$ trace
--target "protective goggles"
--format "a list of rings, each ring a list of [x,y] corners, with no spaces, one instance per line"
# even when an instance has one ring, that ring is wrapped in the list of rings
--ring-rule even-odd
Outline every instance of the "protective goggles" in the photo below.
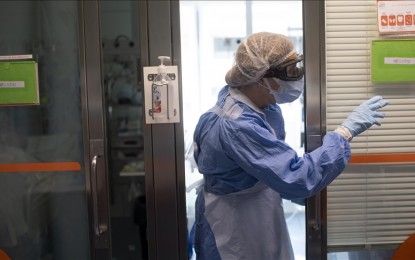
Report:
[[[290,60],[282,64],[281,64],[274,68],[270,68],[266,73],[263,78],[270,78],[275,77],[285,81],[295,81],[299,80],[303,77],[304,73],[303,62],[303,55],[300,55],[295,58],[297,59]]]

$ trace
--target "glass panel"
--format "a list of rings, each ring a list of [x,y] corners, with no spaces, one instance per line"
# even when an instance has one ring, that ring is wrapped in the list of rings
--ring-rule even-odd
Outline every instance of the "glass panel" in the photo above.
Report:
[[[215,104],[218,92],[226,84],[224,80],[226,73],[233,63],[233,56],[239,43],[248,35],[256,32],[265,31],[284,34],[292,39],[298,52],[303,53],[302,6],[302,1],[181,1],[180,5],[181,35],[183,106],[185,147],[186,185],[186,198],[188,225],[189,233],[194,222],[196,190],[202,178],[198,171],[197,166],[193,158],[193,132],[200,115],[209,109]],[[300,156],[304,153],[304,132],[303,99],[301,98],[292,103],[281,106],[285,120],[286,142],[294,148]],[[284,199],[284,209],[296,259],[305,259],[305,208]],[[189,249],[189,255],[194,258],[194,252]]]
[[[0,55],[10,55],[33,54],[38,66],[40,105],[28,106],[0,106],[0,248],[13,259],[89,259],[89,230],[86,199],[83,145],[83,134],[81,98],[78,35],[78,3],[74,1],[2,1],[0,21],[4,26],[0,26]],[[66,168],[69,164],[76,167]]]
[[[346,256],[350,259],[392,259],[387,253],[392,253],[415,231],[415,194],[413,186],[415,178],[414,150],[415,152],[415,106],[414,102],[415,90],[413,83],[396,82],[387,84],[373,82],[371,68],[378,63],[371,58],[384,57],[385,52],[377,53],[375,45],[385,43],[379,33],[377,11],[389,10],[375,0],[367,1],[344,1],[324,0],[326,67],[324,72],[326,76],[326,131],[334,130],[350,113],[355,107],[371,97],[378,95],[391,103],[380,111],[386,115],[380,127],[375,125],[363,133],[353,138],[350,144],[352,153],[349,163],[343,172],[327,188],[327,246],[330,259],[338,259],[342,256]],[[360,25],[363,20],[365,25],[362,31]],[[371,15],[374,19],[365,19]],[[387,51],[400,49],[395,47]],[[393,259],[402,258],[396,255]],[[388,57],[394,56],[388,52]],[[411,242],[411,249],[415,244]]]
[[[108,159],[110,196],[111,238],[113,259],[147,259],[146,218],[144,164],[143,129],[141,67],[140,68],[138,29],[138,1],[101,1],[101,20],[103,51],[105,92],[107,113]]]

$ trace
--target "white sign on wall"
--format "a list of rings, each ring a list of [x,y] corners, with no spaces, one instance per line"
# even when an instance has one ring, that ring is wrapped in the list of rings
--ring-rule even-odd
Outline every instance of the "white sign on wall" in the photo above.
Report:
[[[144,81],[145,109],[145,114],[146,124],[171,123],[176,123],[180,122],[179,97],[178,74],[178,70],[177,66],[164,66],[169,80],[166,84],[155,84],[155,79],[158,73],[158,66],[153,67],[143,67]]]
[[[401,35],[415,34],[415,1],[385,0],[387,1],[378,0],[377,3],[378,29],[380,34],[388,34]]]

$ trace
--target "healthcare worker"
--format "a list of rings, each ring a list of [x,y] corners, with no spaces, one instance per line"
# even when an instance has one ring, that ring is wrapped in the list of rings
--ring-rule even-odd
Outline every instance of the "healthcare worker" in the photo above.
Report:
[[[194,133],[195,149],[194,155],[199,171],[204,177],[204,184],[196,199],[195,248],[197,259],[208,260],[224,259],[271,260],[285,260],[294,259],[293,252],[283,211],[282,198],[295,201],[302,201],[314,195],[332,182],[344,169],[350,157],[349,141],[373,125],[381,125],[377,118],[383,118],[384,114],[376,111],[389,103],[378,96],[373,98],[354,109],[348,118],[336,130],[325,135],[322,146],[300,158],[285,141],[284,121],[279,105],[296,100],[303,93],[304,84],[302,63],[303,57],[297,54],[292,43],[288,37],[278,34],[263,32],[250,35],[238,46],[233,67],[228,71],[225,78],[227,85],[220,91],[216,105],[201,116]]]

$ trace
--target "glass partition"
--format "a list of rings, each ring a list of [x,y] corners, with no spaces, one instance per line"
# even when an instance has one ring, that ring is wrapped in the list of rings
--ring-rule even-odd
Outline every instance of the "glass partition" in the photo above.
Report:
[[[343,1],[325,0],[325,52],[326,65],[325,69],[326,79],[326,125],[328,131],[335,129],[351,112],[355,107],[371,97],[378,95],[391,102],[388,106],[379,110],[386,115],[381,121],[381,126],[374,125],[369,129],[353,139],[350,144],[352,153],[349,164],[343,172],[327,189],[327,247],[329,259],[339,259],[346,255],[351,259],[390,259],[398,246],[402,243],[415,231],[415,193],[412,184],[415,180],[415,133],[413,129],[415,125],[414,84],[398,80],[388,83],[377,83],[372,81],[371,68],[376,63],[373,59],[377,56],[371,51],[374,40],[386,40],[385,36],[379,34],[377,13],[382,4],[375,0],[363,1]]]
[[[0,26],[0,56],[32,54],[38,66],[39,97],[40,105],[0,106],[0,249],[12,259],[90,259],[89,229],[85,185],[84,147],[82,116],[80,79],[78,5],[77,1],[2,1],[0,20],[4,26]]]
[[[108,171],[109,185],[112,258],[117,260],[138,259],[148,259],[146,228],[147,221],[145,187],[143,127],[144,123],[142,111],[142,89],[139,42],[138,35],[138,1],[101,1],[101,19],[103,54],[103,69],[105,100],[108,158]]]

